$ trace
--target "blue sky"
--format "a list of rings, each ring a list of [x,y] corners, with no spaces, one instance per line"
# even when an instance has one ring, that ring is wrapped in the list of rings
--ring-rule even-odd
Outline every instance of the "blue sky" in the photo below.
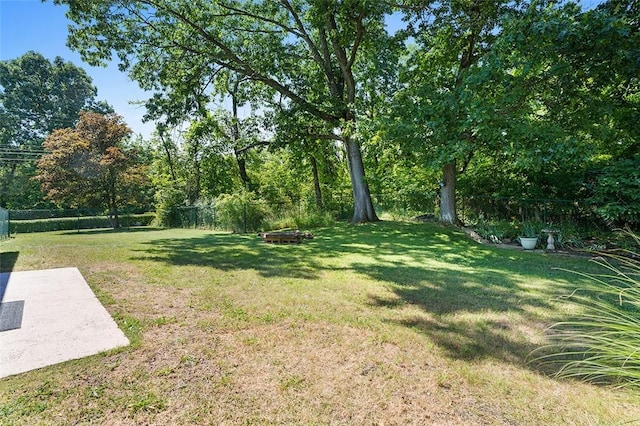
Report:
[[[51,2],[43,3],[38,0],[0,0],[0,60],[8,60],[17,58],[30,50],[37,51],[52,61],[57,55],[79,66],[86,70],[93,80],[94,85],[98,88],[98,100],[105,100],[114,107],[115,111],[124,117],[125,121],[133,131],[147,138],[154,129],[154,123],[142,123],[144,107],[130,103],[143,100],[149,96],[124,74],[119,71],[115,63],[106,68],[92,67],[81,61],[80,56],[66,47],[67,29],[68,22],[65,16],[66,6],[54,6]],[[583,7],[592,8],[603,0],[582,0]]]

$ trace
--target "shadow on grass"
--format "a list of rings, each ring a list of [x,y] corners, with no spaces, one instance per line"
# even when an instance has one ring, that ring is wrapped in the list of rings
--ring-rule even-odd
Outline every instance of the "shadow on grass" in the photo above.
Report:
[[[8,283],[9,277],[14,267],[20,252],[2,252],[0,255],[0,303],[4,299],[4,295]]]
[[[123,227],[115,229],[111,228],[102,228],[88,229],[72,230],[61,232],[61,235],[95,235],[108,234],[131,233],[141,233],[146,232],[157,231],[163,229],[154,227],[140,226],[142,227]]]
[[[223,271],[253,269],[266,277],[278,276],[309,279],[318,279],[322,264],[314,260],[315,252],[317,248],[313,243],[306,243],[291,245],[273,245],[264,243],[257,235],[246,235],[217,233],[202,235],[194,238],[164,239],[156,239],[149,243],[150,247],[143,251],[135,260],[151,260],[178,266],[190,265],[207,267]]]
[[[415,330],[425,335],[452,358],[465,360],[491,358],[524,366],[526,356],[536,347],[525,328],[538,335],[549,323],[560,319],[555,300],[571,284],[569,275],[553,268],[566,265],[567,258],[483,246],[471,240],[460,231],[433,224],[383,222],[363,225],[343,225],[315,230],[316,237],[301,244],[285,245],[266,244],[255,235],[207,234],[184,238],[154,240],[137,255],[136,260],[150,260],[173,265],[196,265],[222,271],[251,269],[266,277],[280,277],[319,280],[324,272],[335,270],[349,271],[382,283],[392,291],[391,297],[369,296],[369,307],[375,310],[384,309],[381,315],[385,321]],[[409,318],[394,311],[411,304],[427,315]],[[573,259],[573,265],[586,265],[588,261]],[[552,287],[539,284],[542,279],[555,283]]]

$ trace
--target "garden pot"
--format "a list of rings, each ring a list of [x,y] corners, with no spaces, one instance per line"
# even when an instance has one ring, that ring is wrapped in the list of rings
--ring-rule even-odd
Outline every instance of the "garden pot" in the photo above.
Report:
[[[525,250],[530,250],[535,249],[536,246],[538,242],[538,238],[536,237],[519,237],[520,243]]]

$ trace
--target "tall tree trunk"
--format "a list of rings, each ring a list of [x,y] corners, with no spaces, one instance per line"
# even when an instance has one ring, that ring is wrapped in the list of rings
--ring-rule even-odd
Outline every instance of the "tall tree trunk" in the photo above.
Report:
[[[237,152],[235,149],[234,152],[239,171],[240,176],[243,184],[243,187],[247,190],[251,190],[251,183],[247,173],[246,166],[246,161],[243,154]]]
[[[116,229],[120,228],[119,218],[119,214],[118,210],[117,205],[114,204],[111,215],[112,215],[113,219],[113,228]]]
[[[159,136],[161,140],[164,149],[173,183],[177,183],[177,179],[174,166],[174,161],[171,155],[170,147],[169,145],[170,141],[166,141],[163,136],[162,132],[159,132]]]
[[[352,219],[353,223],[372,222],[379,221],[374,209],[369,189],[366,182],[363,162],[359,143],[348,136],[345,140],[345,145],[347,153],[348,163],[354,200],[354,213]]]
[[[455,159],[443,166],[443,176],[440,201],[440,221],[445,223],[454,224],[458,224],[458,220],[456,210],[456,161]],[[476,58],[475,53],[475,49],[477,38],[477,28],[472,27],[470,33],[467,37],[467,44],[465,48],[462,52],[457,76],[455,82],[456,90],[459,90],[462,85],[464,75],[474,62]],[[470,10],[472,21],[479,22],[480,16],[480,8],[474,3],[474,7]],[[457,101],[462,103],[462,99]],[[458,120],[462,120],[461,116]]]
[[[448,163],[443,166],[443,178],[441,187],[440,208],[440,221],[443,222],[453,224],[457,223],[456,202],[456,161],[454,160]]]
[[[321,188],[320,184],[319,177],[317,162],[314,156],[312,154],[310,157],[311,161],[313,177],[314,182],[314,186],[316,205],[319,210],[323,210],[323,201]]]

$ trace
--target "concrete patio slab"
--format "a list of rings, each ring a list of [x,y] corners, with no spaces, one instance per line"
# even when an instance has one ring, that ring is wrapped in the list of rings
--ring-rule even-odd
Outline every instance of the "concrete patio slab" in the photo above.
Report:
[[[115,348],[128,345],[129,341],[96,297],[77,268],[64,268],[47,270],[0,273],[0,303],[24,301],[20,327],[0,332],[0,378],[62,362],[87,356]]]

